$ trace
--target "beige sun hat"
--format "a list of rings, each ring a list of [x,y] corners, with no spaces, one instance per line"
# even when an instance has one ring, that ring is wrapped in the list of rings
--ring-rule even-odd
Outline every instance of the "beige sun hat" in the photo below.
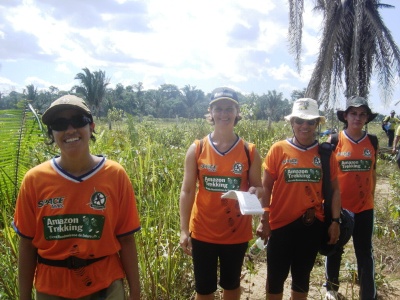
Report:
[[[326,122],[326,118],[324,116],[320,116],[317,101],[313,99],[309,98],[300,98],[293,103],[292,113],[291,114],[284,117],[286,121],[291,121],[292,118],[295,117],[307,120],[315,119],[319,118],[319,123],[322,124]]]

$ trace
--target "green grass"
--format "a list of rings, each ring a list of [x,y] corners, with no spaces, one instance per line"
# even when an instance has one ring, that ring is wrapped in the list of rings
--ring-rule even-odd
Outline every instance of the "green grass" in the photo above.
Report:
[[[97,142],[91,145],[92,154],[105,154],[109,159],[116,160],[125,167],[134,187],[141,219],[142,230],[136,234],[141,282],[142,299],[189,299],[193,297],[194,285],[191,258],[183,254],[179,246],[179,196],[183,173],[183,167],[186,150],[195,139],[203,137],[211,131],[212,127],[203,120],[193,120],[175,119],[168,122],[152,119],[129,118],[112,124],[112,130],[108,130],[108,124],[96,121]],[[7,220],[0,232],[0,246],[2,253],[0,257],[0,299],[17,299],[16,276],[17,237],[9,226],[13,215],[2,215],[3,220]],[[241,120],[235,131],[245,139],[256,144],[260,154],[264,158],[273,143],[291,135],[291,128],[284,122],[275,123],[269,130],[266,121],[253,121]],[[387,228],[379,227],[383,232],[380,236],[392,244],[398,244],[397,239],[393,233],[398,231],[398,217],[399,209],[395,202],[389,199],[384,211],[376,213]],[[392,161],[381,158],[378,165],[378,174],[388,177],[397,173]],[[34,147],[36,155],[42,160],[50,158],[48,148],[42,143]],[[264,274],[255,274],[253,262],[246,262],[246,268],[256,276],[264,276]],[[371,124],[370,132],[380,134],[378,125]],[[353,271],[352,266],[344,270],[347,277],[352,277]],[[380,263],[377,268],[383,279],[385,270]],[[399,178],[393,176],[393,182],[399,192]],[[13,208],[9,207],[5,211],[12,212]],[[7,203],[14,203],[14,199]]]

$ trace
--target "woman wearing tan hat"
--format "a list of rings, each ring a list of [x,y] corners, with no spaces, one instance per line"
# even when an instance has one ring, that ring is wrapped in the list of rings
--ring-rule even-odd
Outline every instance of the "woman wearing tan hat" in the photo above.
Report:
[[[252,215],[241,215],[237,200],[231,199],[221,199],[221,195],[230,190],[246,191],[257,195],[259,199],[262,195],[261,172],[261,159],[254,144],[245,142],[234,131],[234,127],[240,119],[239,110],[239,102],[236,92],[230,88],[222,87],[214,90],[211,94],[208,119],[214,126],[214,130],[201,140],[196,140],[188,149],[185,160],[184,177],[180,197],[180,219],[181,231],[180,244],[184,253],[192,256],[194,271],[196,295],[195,299],[214,299],[214,293],[217,289],[217,282],[223,289],[223,300],[239,300],[241,293],[240,285],[241,271],[245,254],[248,247],[248,241],[253,238],[252,225]]]
[[[347,100],[346,109],[337,111],[338,119],[345,124],[344,129],[337,137],[331,136],[330,141],[337,146],[334,151],[338,162],[338,177],[342,204],[343,208],[354,213],[353,243],[357,260],[358,274],[360,285],[360,300],[371,300],[377,297],[374,275],[374,262],[372,242],[372,237],[374,221],[374,195],[376,183],[376,167],[377,141],[376,137],[369,135],[363,130],[364,126],[375,118],[377,114],[372,112],[366,99],[355,95]],[[335,253],[327,257],[326,263],[327,291],[326,299],[338,299],[339,279],[339,272],[343,247],[339,247]]]
[[[322,233],[324,216],[322,192],[322,169],[320,156],[318,152],[318,143],[315,138],[316,129],[319,123],[325,123],[325,117],[319,115],[317,102],[309,98],[302,98],[295,101],[293,105],[292,113],[284,118],[291,123],[294,137],[276,143],[271,147],[264,161],[264,173],[263,180],[264,194],[262,201],[265,212],[257,229],[257,233],[261,238],[268,239],[267,250],[267,277],[266,286],[268,300],[279,300],[283,298],[284,283],[290,271],[292,276],[291,295],[291,300],[307,299],[310,275],[320,246]],[[330,161],[330,177],[334,191],[332,202],[332,217],[335,221],[340,215],[340,199],[337,178],[336,158],[332,155]],[[340,228],[338,222],[332,222],[329,228],[329,244],[335,244],[339,238]]]
[[[20,237],[18,271],[20,300],[30,300],[34,282],[37,300],[76,299],[80,300],[97,299],[113,300],[126,299],[123,279],[127,277],[129,300],[140,299],[140,289],[137,254],[134,233],[141,228],[133,188],[125,171],[118,163],[90,153],[89,142],[95,139],[93,134],[95,126],[90,110],[82,98],[71,95],[66,95],[54,101],[42,116],[43,123],[47,125],[50,141],[56,143],[60,150],[60,155],[29,170],[23,180],[17,200],[13,226]]]

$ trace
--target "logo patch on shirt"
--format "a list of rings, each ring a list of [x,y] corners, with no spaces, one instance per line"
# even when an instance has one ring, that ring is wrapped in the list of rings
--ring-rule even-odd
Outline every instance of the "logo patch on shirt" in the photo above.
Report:
[[[313,160],[313,164],[318,167],[320,167],[321,166],[321,162],[320,157],[316,156],[315,156]]]
[[[90,201],[90,207],[96,210],[103,210],[105,209],[106,199],[107,198],[103,193],[99,192],[96,192],[92,194]]]
[[[364,148],[363,153],[364,156],[367,157],[371,157],[371,152],[368,148]]]
[[[202,164],[198,167],[201,169],[205,169],[209,171],[210,172],[215,172],[217,171],[217,167],[216,165],[206,164]]]
[[[288,164],[297,165],[298,163],[298,159],[296,158],[289,158],[291,159],[286,159],[282,161],[283,166],[284,164]]]
[[[64,207],[63,203],[65,198],[63,197],[56,197],[48,199],[38,201],[38,208],[42,208],[48,205],[52,208],[50,209],[57,209],[62,208]]]
[[[243,164],[239,163],[234,163],[232,170],[233,173],[236,174],[242,174],[243,168]]]

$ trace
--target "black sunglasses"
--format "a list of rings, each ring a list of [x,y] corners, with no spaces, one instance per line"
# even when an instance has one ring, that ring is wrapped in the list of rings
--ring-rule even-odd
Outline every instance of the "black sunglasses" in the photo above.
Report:
[[[299,118],[295,118],[294,122],[299,125],[305,124],[303,123],[305,122],[309,125],[311,126],[317,124],[318,120],[317,119],[307,120]]]
[[[78,115],[74,116],[69,119],[63,118],[59,118],[53,121],[54,122],[48,126],[53,130],[58,131],[64,131],[68,129],[69,125],[71,125],[74,129],[81,128],[91,123],[91,119],[89,117],[82,115]]]

